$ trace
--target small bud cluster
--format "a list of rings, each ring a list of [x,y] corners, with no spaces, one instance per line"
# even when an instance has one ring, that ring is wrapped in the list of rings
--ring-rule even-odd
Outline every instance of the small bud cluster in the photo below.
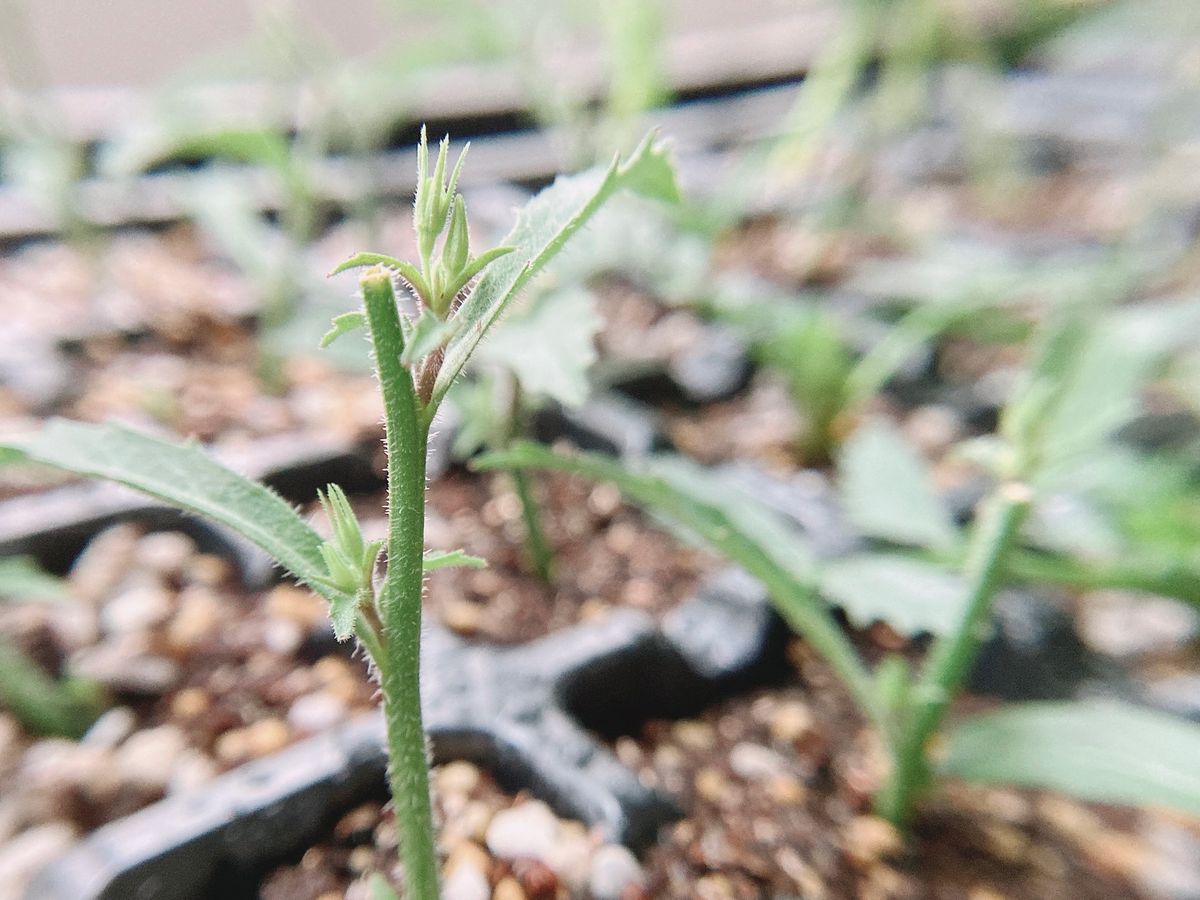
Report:
[[[423,129],[418,152],[418,180],[414,208],[414,228],[416,232],[421,263],[420,282],[413,282],[413,287],[427,307],[440,319],[446,319],[451,311],[453,300],[464,287],[492,261],[510,252],[513,248],[496,248],[475,259],[470,254],[468,220],[465,200],[457,190],[457,183],[469,146],[465,147],[447,178],[448,136],[440,142],[438,154],[431,175],[429,171],[429,153],[426,135]],[[434,254],[437,241],[444,231],[445,235],[439,258],[435,261]]]

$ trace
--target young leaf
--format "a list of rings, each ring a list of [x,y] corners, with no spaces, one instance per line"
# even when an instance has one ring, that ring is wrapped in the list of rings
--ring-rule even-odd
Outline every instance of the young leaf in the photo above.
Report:
[[[0,600],[27,600],[54,601],[67,599],[68,593],[65,582],[41,569],[32,557],[23,556],[0,558]]]
[[[433,394],[433,404],[440,401],[488,330],[493,326],[516,296],[613,194],[624,188],[655,199],[671,201],[678,199],[673,170],[662,147],[649,136],[627,162],[616,161],[604,172],[592,171],[559,180],[533,199],[521,213],[515,226],[502,243],[517,249],[492,263],[457,313],[463,327],[449,343]]]
[[[957,723],[947,735],[947,753],[939,766],[944,773],[972,781],[1013,784],[1057,790],[1089,801],[1170,807],[1200,817],[1200,726],[1165,714],[1109,700],[1025,703],[970,718]]]
[[[948,510],[935,493],[927,466],[893,426],[881,419],[864,423],[843,446],[840,463],[842,497],[848,516],[857,527],[870,536],[902,544],[950,550],[958,543],[959,537]]]
[[[552,398],[567,406],[577,406],[587,398],[588,388],[587,372],[596,359],[594,340],[601,324],[592,293],[581,287],[570,287],[541,294],[527,313],[506,319],[480,348],[475,360],[495,364],[514,372],[524,393]]]
[[[449,567],[486,568],[487,564],[486,560],[466,553],[462,550],[444,551],[426,550],[423,557],[423,568],[426,573]]]
[[[33,437],[3,445],[23,452],[28,459],[79,474],[112,480],[153,496],[185,511],[199,514],[232,528],[266,551],[286,569],[334,603],[343,593],[322,583],[327,571],[320,549],[322,538],[282,499],[265,486],[230,471],[194,445],[178,445],[116,425],[97,425],[54,419]]]
[[[349,312],[333,317],[333,325],[321,340],[321,349],[323,350],[343,335],[362,327],[367,324],[367,317],[359,312]]]
[[[330,602],[330,618],[335,638],[339,642],[347,640],[354,633],[359,605],[358,597],[344,594]]]
[[[849,555],[823,565],[820,581],[821,592],[832,602],[842,607],[851,621],[862,628],[883,620],[907,636],[924,633],[941,634],[953,628],[961,618],[962,606],[966,597],[966,588],[959,577],[930,563],[898,555],[878,554]]]
[[[419,270],[410,263],[387,255],[370,252],[360,252],[344,261],[329,272],[329,276],[336,275],[354,268],[381,266],[398,272],[402,278],[412,286],[422,298],[428,299],[431,295],[429,288]]]

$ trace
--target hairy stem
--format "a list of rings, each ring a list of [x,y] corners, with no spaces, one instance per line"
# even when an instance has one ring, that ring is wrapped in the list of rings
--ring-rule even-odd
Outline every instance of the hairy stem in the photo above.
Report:
[[[420,642],[423,575],[425,465],[428,430],[409,371],[400,362],[403,338],[390,276],[381,270],[369,270],[362,278],[362,289],[385,408],[385,423],[388,459],[388,514],[387,568],[380,594],[383,660],[380,669],[387,732],[390,786],[396,815],[407,895],[414,900],[437,900],[439,891],[428,773],[428,760],[420,700]]]
[[[929,781],[927,751],[930,740],[939,728],[953,698],[958,692],[976,658],[980,645],[987,635],[993,598],[1003,581],[1007,562],[1031,503],[1031,493],[1025,484],[1009,483],[1000,486],[989,499],[979,522],[973,530],[965,566],[965,574],[970,590],[959,625],[935,643],[913,694],[914,704],[899,726],[900,736],[894,749],[893,768],[889,783],[876,799],[877,811],[899,828],[907,827],[915,800]]]

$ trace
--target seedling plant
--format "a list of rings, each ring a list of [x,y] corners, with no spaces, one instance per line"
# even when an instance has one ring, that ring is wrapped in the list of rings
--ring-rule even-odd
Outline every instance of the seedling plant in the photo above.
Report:
[[[413,212],[419,259],[406,261],[375,253],[360,253],[336,268],[335,273],[360,268],[361,309],[337,316],[324,344],[364,328],[368,336],[384,402],[387,457],[388,529],[386,540],[367,542],[345,494],[333,484],[320,497],[333,534],[323,539],[290,506],[264,486],[222,467],[197,446],[173,444],[117,425],[100,426],[57,420],[32,437],[0,448],[32,460],[85,475],[117,481],[235,529],[264,549],[288,572],[328,600],[334,632],[340,640],[356,637],[370,658],[383,695],[390,785],[399,833],[403,880],[409,898],[428,900],[438,898],[438,870],[432,823],[427,751],[420,702],[421,604],[425,572],[448,565],[484,565],[463,552],[425,552],[424,543],[425,464],[430,425],[446,394],[484,338],[521,291],[611,196],[623,189],[668,202],[677,198],[673,171],[663,149],[648,137],[626,161],[558,181],[529,202],[503,245],[473,256],[469,245],[467,209],[456,187],[466,151],[451,167],[447,139],[432,159],[424,136],[418,148],[418,184]]]
[[[555,469],[613,483],[635,503],[731,559],[762,582],[780,614],[827,662],[879,736],[890,766],[874,800],[877,813],[904,831],[910,826],[918,803],[943,776],[1053,788],[1102,802],[1167,805],[1200,815],[1200,788],[1193,763],[1200,753],[1200,728],[1172,717],[1112,700],[1023,704],[947,724],[953,706],[990,631],[995,598],[1011,579],[1072,583],[1072,574],[1092,572],[1081,584],[1135,587],[1196,603],[1196,574],[1185,563],[1137,565],[1137,557],[1100,564],[1055,565],[1055,556],[1021,548],[1021,535],[1040,499],[1055,494],[1079,461],[1102,451],[1163,355],[1163,340],[1198,315],[1194,303],[1153,310],[1119,309],[1106,319],[1096,304],[1072,300],[1051,311],[1022,384],[1003,412],[998,434],[963,447],[963,452],[986,466],[994,485],[965,535],[935,490],[922,460],[886,421],[869,421],[854,434],[839,458],[842,504],[858,531],[876,541],[867,551],[825,560],[793,525],[713,471],[670,455],[622,462],[594,454],[564,454],[531,443],[478,460],[478,467]],[[834,616],[830,601],[843,609],[851,622],[864,627],[882,619],[908,635],[933,634],[932,645],[917,669],[898,653],[870,668]],[[1146,329],[1165,316],[1174,328]]]

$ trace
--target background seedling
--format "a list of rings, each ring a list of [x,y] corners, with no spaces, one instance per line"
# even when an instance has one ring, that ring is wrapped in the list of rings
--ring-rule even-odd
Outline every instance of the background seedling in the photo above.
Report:
[[[1003,414],[999,435],[986,446],[993,486],[965,537],[934,490],[923,462],[886,424],[864,425],[846,445],[839,468],[846,513],[864,534],[892,547],[834,561],[819,561],[804,539],[782,519],[707,470],[677,458],[656,458],[625,464],[596,455],[560,455],[530,443],[480,460],[480,468],[550,468],[614,483],[628,498],[728,556],[762,581],[783,618],[823,656],[874,725],[891,759],[890,773],[875,797],[877,811],[903,829],[910,824],[916,805],[940,773],[1050,787],[1109,802],[1164,802],[1193,813],[1200,811],[1200,786],[1189,758],[1200,750],[1200,727],[1116,703],[1028,704],[945,728],[944,721],[969,672],[987,631],[995,595],[1008,580],[1023,578],[1022,527],[1055,481],[1111,440],[1115,428],[1128,418],[1138,393],[1175,343],[1170,327],[1132,329],[1127,317],[1161,320],[1136,306],[1104,316],[1103,296],[1064,301],[1048,317],[1025,376]],[[882,618],[908,634],[933,633],[933,645],[917,670],[898,655],[869,670],[826,606],[825,597],[842,604],[850,620],[864,626]],[[1194,601],[1195,574],[1149,567],[1137,575],[1140,587]],[[1163,743],[1135,749],[1127,738],[1133,728],[1151,728]],[[1175,305],[1176,325],[1196,314],[1193,304]],[[1132,574],[1118,562],[1108,575],[1128,585]],[[1054,580],[1069,581],[1063,569]],[[924,556],[900,548],[921,548]]]
[[[67,676],[56,678],[47,673],[6,637],[0,637],[0,706],[10,711],[30,733],[76,738],[82,735],[104,709],[103,697],[99,687],[87,681]],[[59,579],[41,570],[33,559],[25,557],[0,558],[0,602],[70,602],[67,586]]]

